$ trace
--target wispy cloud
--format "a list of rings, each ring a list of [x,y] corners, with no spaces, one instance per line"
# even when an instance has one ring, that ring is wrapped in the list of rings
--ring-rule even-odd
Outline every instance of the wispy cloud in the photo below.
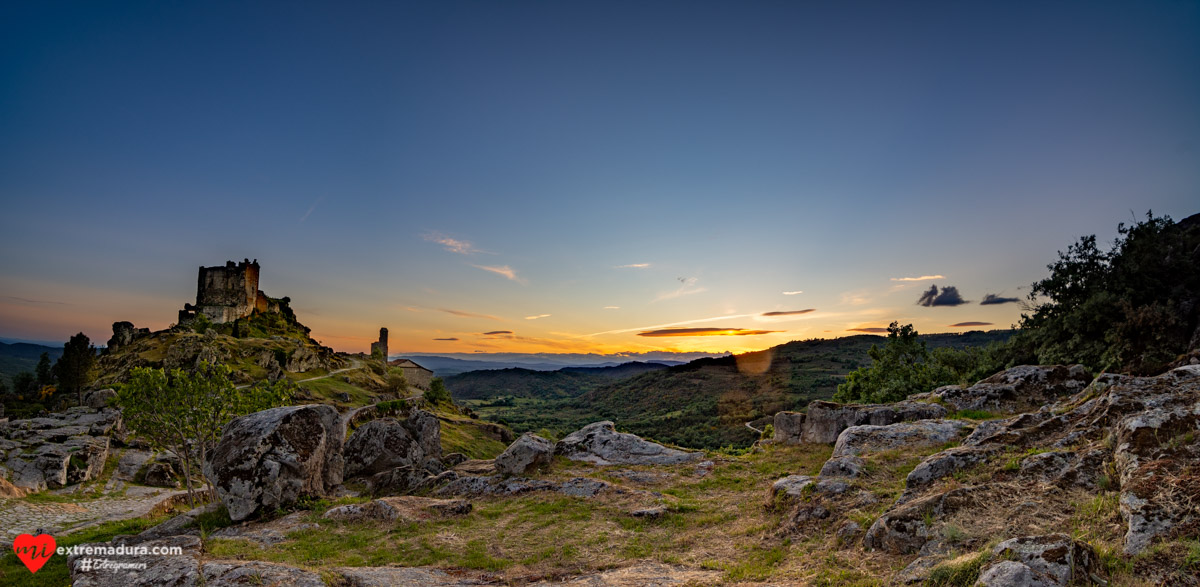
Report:
[[[659,329],[695,324],[719,320],[729,320],[754,317],[758,314],[741,314],[739,315],[727,315],[669,323],[631,328],[606,331],[583,335],[583,337],[590,337],[611,334],[620,334],[639,331]]]
[[[458,341],[459,339],[454,337],[450,337],[448,338],[435,338],[432,340],[437,341]]]
[[[621,308],[618,306],[606,306],[602,309],[609,310],[618,310]]]
[[[513,332],[508,330],[495,330],[497,331],[492,331],[481,333],[484,336],[509,335],[513,334]]]
[[[931,285],[929,290],[926,290],[917,301],[917,305],[928,307],[943,306],[956,306],[969,303],[962,298],[955,286],[946,286],[939,292],[937,285]]]
[[[467,318],[476,318],[500,321],[501,319],[492,315],[478,314],[459,310],[440,308],[438,310],[455,316]]]
[[[469,255],[488,252],[477,248],[473,244],[468,241],[453,238],[437,232],[428,232],[421,236],[427,241],[432,242],[442,245],[446,251],[464,255]]]
[[[650,263],[635,263],[633,264],[620,265],[613,267],[618,269],[627,268],[635,268],[639,269],[652,267]]]
[[[707,288],[697,286],[698,278],[692,277],[685,278],[681,277],[675,279],[682,284],[677,289],[669,292],[660,293],[653,301],[657,302],[672,299],[704,292]]]
[[[318,205],[325,198],[322,196],[317,198],[303,216],[299,220],[298,224],[303,224],[307,218],[308,218]]]
[[[794,315],[798,315],[810,313],[815,311],[815,308],[808,309],[791,311],[774,311],[762,313],[761,315],[766,317],[789,316]]]
[[[801,294],[805,293],[801,290],[797,290],[795,291],[786,291],[782,292],[782,295],[790,295],[788,296]]]
[[[0,296],[0,298],[27,304],[38,304],[61,305],[71,305],[67,303],[47,300],[39,300],[13,296]]]
[[[637,336],[648,337],[683,337],[706,336],[743,336],[768,334],[783,331],[761,330],[753,330],[738,328],[670,328],[640,332]]]
[[[885,327],[862,327],[858,328],[852,328],[846,330],[848,331],[866,333],[887,333],[888,329]]]
[[[840,300],[842,304],[853,305],[864,305],[870,303],[872,299],[868,290],[864,289],[856,290],[844,292],[840,295]]]
[[[473,264],[470,266],[502,276],[508,279],[522,284],[526,284],[526,281],[522,278],[520,278],[512,268],[506,265],[502,266],[486,266]]]
[[[891,278],[891,281],[906,282],[924,281],[928,280],[939,279],[945,279],[945,276],[938,274],[940,275],[925,275],[917,277],[909,277]]]
[[[986,294],[980,302],[980,305],[993,305],[1011,303],[1016,303],[1020,301],[1019,298],[1011,297],[1002,297],[996,294]]]
[[[989,322],[970,321],[949,325],[949,327],[966,327],[985,326],[989,326],[994,324]]]
[[[528,320],[535,320],[552,316],[549,314],[539,314],[541,315],[526,316],[525,319]]]

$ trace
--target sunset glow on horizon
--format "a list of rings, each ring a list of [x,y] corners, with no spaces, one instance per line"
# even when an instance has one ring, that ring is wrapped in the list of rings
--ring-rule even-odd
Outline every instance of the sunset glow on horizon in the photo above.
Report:
[[[0,11],[0,197],[0,337],[60,344],[77,331],[103,346],[117,320],[163,330],[196,295],[197,268],[248,258],[261,263],[261,290],[285,297],[315,339],[339,351],[366,352],[382,326],[389,328],[392,353],[532,353],[747,352],[801,339],[884,333],[894,320],[925,333],[1009,328],[1019,321],[1032,284],[1079,235],[1111,243],[1117,225],[1152,211],[1179,219],[1196,212],[1200,170],[1200,4],[1079,2],[975,6],[962,3],[831,5],[792,3],[448,3],[361,5],[248,5],[219,3],[132,5],[9,3]]]

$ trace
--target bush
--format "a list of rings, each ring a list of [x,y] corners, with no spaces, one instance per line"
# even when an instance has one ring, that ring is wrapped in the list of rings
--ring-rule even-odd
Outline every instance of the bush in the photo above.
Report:
[[[1094,235],[1081,238],[1048,267],[1051,276],[1033,284],[1029,299],[1034,313],[1022,316],[1021,331],[1013,341],[1042,363],[1082,363],[1096,372],[1112,366],[1121,371],[1144,375],[1159,373],[1179,355],[1186,352],[1200,319],[1200,266],[1200,219],[1176,223],[1166,216],[1158,218],[1147,212],[1147,219],[1132,226],[1118,225],[1119,236],[1108,251],[1099,250]]]
[[[424,393],[424,398],[430,403],[435,405],[440,404],[451,404],[452,400],[450,394],[441,378],[434,378],[431,382],[430,389]]]

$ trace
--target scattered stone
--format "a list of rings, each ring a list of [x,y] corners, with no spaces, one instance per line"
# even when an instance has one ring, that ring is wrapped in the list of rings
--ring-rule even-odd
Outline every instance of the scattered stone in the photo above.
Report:
[[[785,508],[804,499],[806,491],[810,492],[815,491],[815,479],[811,476],[797,475],[791,475],[774,481],[767,492],[765,507],[773,509],[780,508]],[[814,487],[809,489],[810,485]]]
[[[910,472],[906,479],[906,495],[927,487],[940,479],[960,471],[969,469],[990,459],[1001,451],[1001,447],[997,445],[988,445],[984,446],[964,446],[952,447],[927,457]]]
[[[114,389],[106,388],[85,393],[83,397],[83,405],[90,408],[99,410],[108,407],[111,400],[115,399],[117,395]]]
[[[176,488],[180,486],[178,479],[178,475],[171,465],[165,462],[154,462],[147,466],[143,482],[146,486],[159,487]]]
[[[637,518],[654,519],[658,519],[667,513],[667,509],[663,506],[654,506],[654,507],[639,509],[631,511],[630,515]]]
[[[933,571],[940,563],[944,561],[944,557],[938,556],[928,556],[918,558],[904,568],[895,578],[894,583],[905,585],[925,583],[929,578]]]
[[[900,448],[915,448],[941,445],[956,439],[966,424],[958,420],[923,420],[878,426],[874,425],[853,426],[845,430],[839,435],[833,451],[833,457],[856,455],[866,452],[875,452]]]
[[[442,459],[443,465],[448,468],[452,468],[469,460],[469,458],[461,453],[452,453],[445,455]]]
[[[222,438],[205,468],[208,479],[213,482],[232,519],[238,521],[248,518],[263,509],[272,509],[293,503],[302,496],[325,497],[341,484],[343,475],[343,459],[342,450],[344,430],[337,411],[329,405],[303,405],[270,409],[234,419],[224,429]]]
[[[801,441],[801,435],[805,418],[805,414],[800,412],[795,412],[785,411],[774,414],[773,425],[774,433],[772,441],[778,444],[799,444]]]
[[[565,580],[541,581],[531,584],[531,587],[666,587],[692,585],[709,585],[719,583],[723,572],[715,570],[701,570],[650,562],[645,562],[633,566],[609,570]]]
[[[819,475],[824,478],[856,478],[861,474],[865,465],[865,461],[859,457],[851,455],[847,455],[829,459],[821,468]]]
[[[850,485],[844,481],[837,479],[820,479],[815,486],[815,492],[828,495],[840,495],[850,490]]]
[[[330,509],[321,517],[336,520],[358,520],[391,521],[402,520],[406,522],[422,521],[440,517],[464,515],[471,511],[472,505],[464,499],[437,499],[411,496],[381,498],[366,503],[345,505]]]
[[[673,465],[700,459],[703,454],[698,452],[686,452],[644,440],[636,435],[616,432],[612,421],[603,421],[591,424],[569,435],[557,443],[556,452],[572,460],[588,462],[598,465],[623,464],[642,464]]]
[[[1027,565],[1014,561],[1002,561],[983,571],[975,584],[978,587],[1051,587],[1055,584],[1038,577]]]
[[[712,472],[715,467],[715,462],[706,460],[697,464],[693,474],[698,477],[703,477]]]
[[[495,468],[497,473],[505,476],[524,475],[539,468],[549,466],[553,456],[555,448],[551,442],[532,433],[526,432],[514,442],[500,455],[495,460]]]
[[[935,419],[944,417],[947,413],[946,408],[936,404],[908,401],[899,402],[894,404],[840,404],[824,401],[813,401],[807,408],[807,415],[802,424],[801,442],[833,444],[847,427],[863,425],[887,425],[905,421]]]
[[[846,520],[838,529],[835,535],[839,545],[847,545],[855,542],[862,533],[862,528],[858,523],[852,520]]]
[[[319,529],[321,525],[307,521],[309,516],[308,512],[295,512],[265,523],[246,522],[241,524],[220,529],[211,535],[216,538],[245,540],[266,547],[274,546],[287,539],[288,535],[294,532]]]
[[[486,495],[509,496],[535,491],[555,491],[572,496],[590,498],[611,487],[608,483],[597,480],[577,477],[561,483],[516,477],[504,478],[498,474],[490,476],[462,476],[433,492],[441,496],[482,496]]]

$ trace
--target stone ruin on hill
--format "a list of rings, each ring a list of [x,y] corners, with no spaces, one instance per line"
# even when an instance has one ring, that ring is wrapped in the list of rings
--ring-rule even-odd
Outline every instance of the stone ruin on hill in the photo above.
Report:
[[[178,316],[178,324],[187,324],[201,315],[218,324],[231,322],[248,317],[255,312],[281,312],[288,302],[287,298],[276,300],[268,297],[258,287],[259,283],[260,267],[257,260],[251,261],[245,259],[239,263],[230,260],[223,266],[199,267],[196,304],[186,304]]]

